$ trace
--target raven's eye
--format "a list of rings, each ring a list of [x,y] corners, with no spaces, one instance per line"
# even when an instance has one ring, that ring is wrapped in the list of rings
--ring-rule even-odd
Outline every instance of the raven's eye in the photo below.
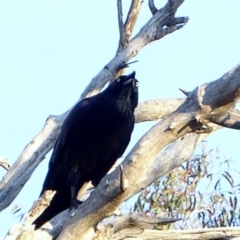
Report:
[[[136,88],[137,87],[139,86],[139,82],[137,80],[135,83]]]
[[[122,80],[119,78],[117,78],[116,81],[119,82]]]

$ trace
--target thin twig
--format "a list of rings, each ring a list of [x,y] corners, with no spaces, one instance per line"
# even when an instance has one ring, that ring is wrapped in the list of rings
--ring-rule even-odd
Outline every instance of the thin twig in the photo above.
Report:
[[[154,2],[153,0],[149,0],[148,4],[149,6],[150,12],[151,10],[152,15],[155,15],[157,13],[158,9],[155,7]]]
[[[192,93],[188,91],[180,88],[179,89],[184,95],[189,96],[189,94]]]
[[[132,35],[134,27],[135,27],[136,21],[137,21],[141,6],[143,1],[141,0],[132,0],[132,2],[129,11],[127,15],[126,21],[124,25],[125,29],[126,36],[126,40],[128,43]]]
[[[123,22],[122,6],[122,2],[121,0],[117,0],[118,16],[119,32],[120,37],[119,44],[119,49],[125,48],[124,47],[126,44],[126,37],[125,30]]]
[[[129,67],[129,65],[135,63],[139,61],[137,60],[135,61],[134,61],[127,63],[124,62],[119,65],[119,70],[121,70]]]

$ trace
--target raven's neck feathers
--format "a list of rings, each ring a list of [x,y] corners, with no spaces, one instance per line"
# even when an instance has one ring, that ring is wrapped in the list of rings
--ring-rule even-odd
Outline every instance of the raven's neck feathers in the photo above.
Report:
[[[129,94],[123,93],[118,96],[115,96],[104,98],[105,102],[108,107],[106,110],[107,112],[111,112],[111,115],[115,114],[114,115],[118,118],[125,118],[130,116],[133,115],[133,109],[132,108],[130,96],[131,92],[127,93]]]

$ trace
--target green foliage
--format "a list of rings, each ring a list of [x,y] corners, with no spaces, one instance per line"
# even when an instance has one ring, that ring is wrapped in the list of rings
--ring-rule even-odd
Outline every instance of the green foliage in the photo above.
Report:
[[[188,228],[209,227],[240,226],[240,209],[239,205],[240,181],[240,172],[233,168],[234,162],[226,158],[220,151],[216,150],[206,151],[203,143],[200,153],[195,155],[194,157],[155,182],[142,192],[139,196],[134,206],[133,212],[147,213],[158,217],[183,218],[182,222],[168,225],[166,228],[175,228],[179,229]]]

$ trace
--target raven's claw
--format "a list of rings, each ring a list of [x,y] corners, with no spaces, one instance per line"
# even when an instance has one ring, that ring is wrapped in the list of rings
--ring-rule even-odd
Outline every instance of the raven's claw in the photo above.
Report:
[[[83,201],[78,200],[75,198],[71,200],[71,205],[69,209],[69,213],[72,209],[77,209],[78,207],[82,202]]]

